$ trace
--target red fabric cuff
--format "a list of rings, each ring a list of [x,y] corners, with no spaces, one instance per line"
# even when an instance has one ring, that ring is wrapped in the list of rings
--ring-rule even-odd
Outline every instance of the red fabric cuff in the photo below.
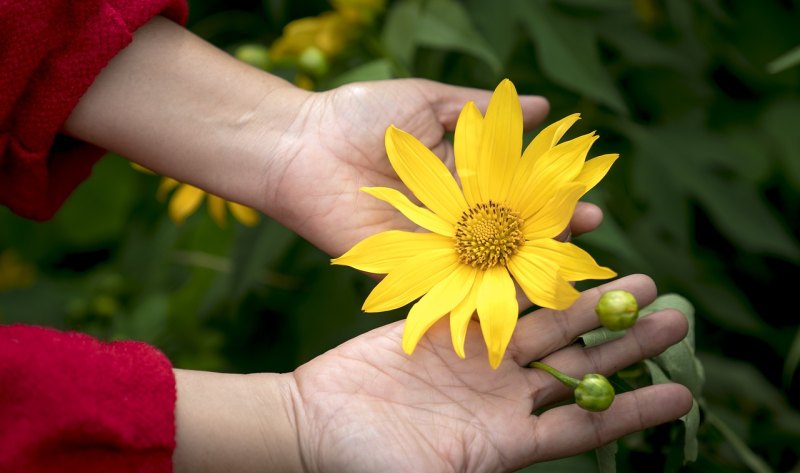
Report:
[[[0,202],[21,216],[41,220],[50,218],[79,183],[87,178],[93,165],[105,152],[100,148],[59,134],[62,125],[95,78],[114,56],[132,41],[132,33],[158,14],[183,24],[187,16],[186,0],[14,0],[4,3],[0,13]]]
[[[83,334],[29,326],[0,326],[0,462],[0,471],[51,472],[171,472],[175,440],[174,410],[176,399],[175,381],[170,362],[157,350],[141,342],[103,343]]]

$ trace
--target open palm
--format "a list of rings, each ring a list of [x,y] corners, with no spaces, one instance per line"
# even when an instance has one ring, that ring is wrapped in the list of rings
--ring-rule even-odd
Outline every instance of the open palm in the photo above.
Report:
[[[521,318],[503,364],[496,370],[491,370],[476,321],[468,332],[466,361],[458,358],[453,351],[446,322],[434,326],[410,358],[401,351],[402,322],[387,325],[352,340],[295,370],[295,414],[305,469],[317,472],[410,472],[459,472],[512,471],[528,464],[575,454],[601,445],[624,434],[676,418],[690,409],[691,397],[686,389],[677,385],[654,386],[618,396],[608,411],[590,414],[573,404],[554,408],[536,416],[531,413],[568,398],[571,393],[545,373],[524,367],[532,360],[540,359],[577,378],[588,372],[611,373],[627,365],[660,352],[684,336],[687,328],[685,317],[671,310],[644,318],[622,338],[588,350],[571,343],[576,337],[598,325],[593,307],[602,290],[629,289],[643,305],[653,300],[656,292],[652,281],[644,276],[631,276],[587,292],[566,312],[540,310]]]
[[[459,113],[466,102],[472,100],[484,110],[491,96],[489,91],[450,86],[426,80],[409,79],[350,84],[327,92],[310,95],[300,111],[295,125],[302,142],[291,154],[281,169],[278,187],[271,189],[277,218],[329,254],[339,255],[366,236],[388,229],[414,229],[415,225],[388,205],[358,190],[364,186],[385,186],[408,192],[389,164],[384,145],[384,135],[388,126],[392,124],[410,133],[435,152],[453,170],[454,164],[452,144],[445,138],[445,133],[454,129]],[[547,102],[540,97],[522,96],[521,100],[526,128],[532,128],[540,123],[548,110]]]

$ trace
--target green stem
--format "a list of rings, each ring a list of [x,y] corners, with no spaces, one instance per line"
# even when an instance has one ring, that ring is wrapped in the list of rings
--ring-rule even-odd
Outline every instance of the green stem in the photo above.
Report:
[[[577,388],[580,381],[576,379],[564,374],[552,367],[544,363],[538,361],[534,361],[527,365],[531,368],[536,368],[544,370],[550,374],[565,385],[573,389]]]

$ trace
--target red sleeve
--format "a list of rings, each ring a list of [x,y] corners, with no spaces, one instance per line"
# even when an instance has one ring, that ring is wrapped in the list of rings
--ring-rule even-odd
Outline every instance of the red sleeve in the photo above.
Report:
[[[76,186],[88,177],[92,166],[105,152],[100,148],[59,134],[60,129],[79,100],[99,73],[116,54],[131,42],[133,32],[159,13],[182,24],[187,16],[186,0],[0,0],[0,203],[22,216],[42,220],[50,218]]]
[[[90,472],[148,473],[172,471],[172,453],[175,447],[174,411],[176,396],[174,376],[169,361],[157,350],[141,342],[103,343],[83,334],[29,326],[0,326],[0,472]]]

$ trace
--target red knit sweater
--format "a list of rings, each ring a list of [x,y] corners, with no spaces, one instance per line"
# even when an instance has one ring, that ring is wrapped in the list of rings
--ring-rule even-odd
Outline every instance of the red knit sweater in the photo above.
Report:
[[[19,325],[0,327],[0,472],[171,472],[175,443],[175,384],[169,361],[154,348],[135,342],[102,343],[84,335]],[[86,177],[104,150],[59,134],[62,125],[79,100],[108,61],[132,40],[132,32],[158,14],[183,23],[187,13],[185,0],[0,0],[0,203],[27,218],[46,219],[52,216],[72,190]]]
[[[184,22],[187,12],[185,0],[0,0],[0,203],[25,217],[41,220],[50,218],[74,188],[87,177],[92,166],[105,152],[101,149],[59,134],[60,129],[75,106],[99,73],[117,53],[132,41],[132,32],[159,13],[178,22]]]

